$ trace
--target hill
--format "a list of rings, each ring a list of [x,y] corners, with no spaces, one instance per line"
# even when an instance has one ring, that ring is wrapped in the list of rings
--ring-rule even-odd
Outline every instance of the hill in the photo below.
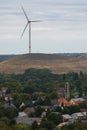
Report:
[[[5,60],[9,59],[15,56],[16,55],[0,55],[0,62],[1,62]]]
[[[29,54],[19,55],[12,58],[4,61],[2,62],[0,62],[0,73],[14,73],[19,74],[23,73],[26,69],[31,68],[43,69],[44,68],[49,69],[54,73],[65,73],[74,71],[75,72],[84,71],[82,72],[87,72],[87,54],[83,53],[85,54],[77,54],[79,53],[74,54],[70,53],[72,54]]]

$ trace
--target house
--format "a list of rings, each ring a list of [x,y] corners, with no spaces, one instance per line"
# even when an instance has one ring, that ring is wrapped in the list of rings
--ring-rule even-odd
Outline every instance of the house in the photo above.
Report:
[[[5,95],[8,88],[7,87],[4,87],[0,88],[0,97],[6,96]]]
[[[71,105],[78,105],[86,100],[83,98],[72,98],[70,101]]]
[[[29,107],[33,107],[33,103],[32,100],[27,100],[23,103],[25,103],[25,106]]]
[[[87,119],[87,109],[80,109],[80,110],[84,116],[85,119]]]
[[[46,117],[46,112],[42,112],[41,117],[42,118]]]
[[[58,106],[58,102],[55,98],[54,100],[51,100],[51,105],[55,107],[56,106]]]
[[[66,125],[69,125],[69,122],[64,122],[59,124],[58,123],[57,128],[60,128]]]
[[[64,114],[63,116],[62,114],[63,122],[67,122],[66,121],[72,122],[73,120],[72,116],[71,116],[68,114]]]
[[[4,95],[8,89],[8,87],[2,87],[1,90]]]
[[[42,108],[46,111],[51,108],[49,107],[51,106],[41,106],[41,108]]]
[[[58,100],[56,99],[52,100],[51,101],[51,108],[50,108],[53,112],[56,108],[57,106],[58,108]]]
[[[82,97],[84,98],[87,103],[87,96]]]
[[[36,121],[38,124],[39,125],[41,121],[41,118],[35,118],[23,117],[19,117],[15,118],[15,119],[18,125],[19,124],[21,123],[24,124],[32,125],[32,123]]]
[[[82,112],[83,116],[84,114],[84,119],[87,119],[87,112]]]
[[[70,102],[69,103],[66,99],[62,97],[63,98],[59,98],[58,100],[58,104],[60,107],[65,106],[69,107],[71,105]]]
[[[19,112],[18,115],[18,117],[28,117],[28,115],[24,112]]]
[[[84,119],[84,115],[80,112],[76,113],[74,113],[71,115],[74,120],[74,121],[82,119]]]
[[[5,94],[4,99],[6,100],[4,101],[9,101],[13,100],[12,95],[10,94]]]
[[[57,115],[60,113],[58,112],[51,112]]]
[[[28,107],[24,109],[24,112],[29,116],[30,113],[34,113],[35,111],[36,110],[32,107]]]
[[[26,106],[24,102],[23,101],[19,107],[20,108],[25,107]]]
[[[12,108],[16,109],[16,106],[11,102],[6,102],[6,104],[5,102],[3,106],[6,108]]]

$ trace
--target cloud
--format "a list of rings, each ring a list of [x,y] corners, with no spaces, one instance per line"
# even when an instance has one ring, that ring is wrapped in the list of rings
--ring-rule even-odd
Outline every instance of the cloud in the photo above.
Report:
[[[39,51],[48,52],[73,51],[75,50],[84,51],[86,47],[87,38],[86,33],[87,35],[87,0],[31,0],[13,0],[15,1],[9,0],[1,0],[0,3],[0,46],[2,46],[2,42],[7,45],[14,43],[15,47],[16,46],[22,43],[21,50],[25,52],[25,48],[24,43],[28,43],[28,31],[27,29],[22,40],[20,40],[20,36],[25,26],[27,21],[20,6],[20,2],[24,7],[26,12],[30,20],[43,20],[43,22],[39,23],[33,23],[32,26],[32,41],[34,50],[32,49],[33,52],[38,51],[38,47],[35,45],[39,45]],[[20,51],[20,46],[18,46],[17,53],[19,48]],[[80,46],[77,45],[81,44],[80,45]],[[1,49],[0,52],[2,51]]]

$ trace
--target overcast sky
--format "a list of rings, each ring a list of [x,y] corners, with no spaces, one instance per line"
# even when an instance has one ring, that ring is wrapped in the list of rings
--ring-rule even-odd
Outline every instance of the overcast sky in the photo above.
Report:
[[[23,6],[30,20],[42,20],[43,22],[36,23],[32,23],[32,50],[31,48],[32,53],[62,53],[83,52],[87,52],[87,0],[0,0],[0,54],[21,54],[28,53],[29,49],[28,48],[28,28],[21,39],[20,37],[25,26],[27,22],[20,5],[24,5]]]

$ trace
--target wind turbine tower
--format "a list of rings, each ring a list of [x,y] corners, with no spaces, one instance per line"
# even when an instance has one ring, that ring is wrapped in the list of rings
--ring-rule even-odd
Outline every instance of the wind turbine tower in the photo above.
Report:
[[[22,5],[21,7],[27,20],[27,23],[22,33],[21,37],[21,39],[27,27],[29,28],[29,53],[31,53],[31,23],[36,22],[42,22],[40,20],[34,21],[29,20],[29,19],[23,7]]]

